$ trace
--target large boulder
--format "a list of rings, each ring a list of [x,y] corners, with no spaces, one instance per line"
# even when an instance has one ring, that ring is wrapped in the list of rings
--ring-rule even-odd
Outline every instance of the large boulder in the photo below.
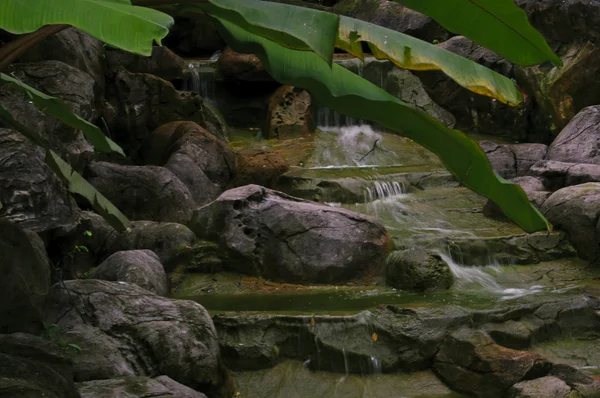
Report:
[[[214,135],[222,139],[226,139],[227,128],[222,118],[210,103],[201,97],[197,92],[185,91],[179,91],[169,82],[158,77],[143,73],[132,73],[122,68],[118,68],[111,76],[111,84],[107,94],[108,100],[105,117],[110,130],[116,138],[129,148],[132,154],[136,155],[153,130],[166,123],[181,120],[187,120],[192,121],[204,127]]]
[[[479,397],[505,397],[508,389],[520,381],[546,375],[551,368],[551,364],[539,355],[535,353],[514,350],[497,345],[483,332],[467,328],[462,328],[446,337],[435,358],[434,369],[446,384],[455,390]]]
[[[8,333],[20,331],[34,334],[40,331],[42,327],[42,313],[45,299],[50,287],[50,266],[43,242],[34,232],[22,229],[16,225],[6,221],[0,220],[0,281],[0,287],[3,298],[0,302],[0,333]]]
[[[72,226],[76,220],[79,212],[75,203],[68,193],[64,185],[44,161],[45,154],[42,148],[32,143],[18,132],[13,130],[0,128],[0,219],[8,220],[25,228],[38,232],[50,231],[62,227]]]
[[[333,282],[357,277],[381,266],[388,249],[389,237],[384,227],[372,218],[349,211],[299,199],[256,185],[248,185],[226,191],[214,202],[195,211],[190,227],[198,236],[219,242],[221,246],[231,254],[230,265],[245,273],[259,274],[267,278],[296,282]]]
[[[541,160],[532,166],[528,173],[531,176],[540,179],[548,191],[554,191],[564,187],[581,184],[589,182],[600,182],[600,164],[594,164],[582,163],[578,164],[549,160]]]
[[[311,95],[305,90],[289,86],[282,86],[273,93],[269,99],[265,123],[262,132],[265,138],[269,139],[274,138],[278,138],[282,139],[308,135],[314,132],[316,127],[313,101]]]
[[[331,11],[388,28],[430,42],[435,40],[442,41],[448,39],[450,34],[431,18],[410,9],[392,1],[382,0],[365,0],[361,1],[347,0],[340,0],[331,10]]]
[[[89,176],[88,181],[106,197],[127,216],[133,220],[147,220],[180,223],[184,224],[188,222],[194,207],[194,202],[191,194],[188,189],[179,179],[176,175],[166,168],[154,166],[126,166],[103,162],[94,162],[89,167]]]
[[[282,174],[288,171],[289,166],[283,157],[278,152],[259,149],[246,148],[236,152],[236,164],[234,177],[230,184],[231,188],[251,184],[255,184],[271,188]]]
[[[253,54],[247,54],[237,53],[228,47],[220,56],[218,62],[219,69],[223,76],[229,79],[253,82],[270,82],[274,81],[264,67],[264,66],[258,57]]]
[[[600,106],[589,106],[578,113],[560,133],[552,143],[548,149],[546,158],[549,160],[572,163],[579,163],[600,164]]]
[[[132,284],[94,280],[76,280],[65,282],[65,286],[55,285],[49,298],[47,322],[60,325],[66,340],[79,346],[81,350],[74,359],[74,380],[80,382],[129,376],[142,376],[165,375],[182,384],[215,397],[229,397],[232,392],[228,376],[222,365],[216,332],[210,316],[203,307],[194,302],[162,298]]]
[[[597,260],[600,253],[600,232],[598,228],[598,221],[600,213],[600,183],[587,183],[563,188],[553,193],[545,202],[541,209],[543,213],[555,227],[565,230],[580,256],[592,261]]]
[[[33,335],[22,333],[14,333],[7,335],[0,335],[0,396],[8,398],[79,398],[79,394],[74,386],[73,379],[72,361],[70,356],[54,342]]]
[[[169,290],[167,278],[164,268],[156,254],[149,250],[132,250],[128,251],[120,251],[110,256],[89,274],[89,279],[98,279],[112,281],[119,281],[133,283],[160,296],[169,296]]]
[[[127,71],[134,73],[145,73],[157,76],[170,82],[182,84],[184,78],[187,72],[188,66],[187,62],[165,46],[153,46],[151,56],[143,56],[115,48],[110,48],[105,52],[109,70],[115,70],[123,66]]]
[[[452,285],[454,279],[451,271],[448,266],[439,255],[429,253],[421,249],[413,249],[404,251],[397,251],[390,254],[386,260],[386,283],[396,288],[407,290],[421,291],[447,289]]]
[[[161,376],[153,378],[142,376],[131,376],[105,380],[97,380],[78,383],[77,387],[82,398],[145,398],[149,397],[164,398],[206,398],[206,395],[183,385],[166,376]]]
[[[559,133],[579,111],[588,106],[600,103],[600,84],[596,78],[600,71],[600,47],[589,42],[570,44],[558,53],[565,64],[561,67],[553,67],[546,65],[530,67],[515,67],[515,79],[528,95],[535,98],[539,111],[536,116],[548,129],[553,134]]]
[[[531,167],[538,161],[544,158],[547,150],[547,146],[542,144],[499,144],[488,141],[480,141],[479,144],[486,154],[495,172],[504,178],[511,179],[517,177],[525,176]]]

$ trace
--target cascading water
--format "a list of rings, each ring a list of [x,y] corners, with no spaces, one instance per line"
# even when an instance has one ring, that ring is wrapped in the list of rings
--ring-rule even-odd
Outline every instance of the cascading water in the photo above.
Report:
[[[198,92],[203,98],[217,106],[216,86],[218,75],[218,70],[215,65],[221,55],[221,51],[217,51],[207,60],[193,60],[188,65],[189,79],[185,83],[184,89],[190,91]]]

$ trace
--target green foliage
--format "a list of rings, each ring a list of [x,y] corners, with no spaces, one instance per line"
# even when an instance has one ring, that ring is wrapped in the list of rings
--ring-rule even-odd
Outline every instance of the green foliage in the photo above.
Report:
[[[528,66],[550,61],[557,66],[562,66],[562,61],[551,49],[541,34],[529,24],[526,13],[511,0],[393,0],[399,3],[433,18],[445,28],[451,32],[463,35],[483,46],[494,51],[513,63]]]
[[[394,131],[399,132],[437,154],[448,169],[465,186],[491,199],[512,219],[527,232],[550,228],[546,220],[530,202],[520,187],[503,179],[495,174],[486,156],[477,143],[459,131],[448,128],[435,119],[398,99],[380,88],[340,66],[334,64],[330,66],[314,53],[307,51],[296,51],[285,48],[273,42],[252,34],[229,22],[220,19],[223,28],[222,33],[230,45],[237,51],[254,53],[259,57],[271,75],[279,82],[308,89],[319,102],[331,108],[355,117],[376,122]]]
[[[116,47],[132,52],[144,55],[151,55],[153,41],[160,43],[174,22],[171,16],[155,10],[147,8],[132,6],[130,0],[1,0],[0,5],[0,28],[12,33],[21,34],[33,32],[46,25],[59,24],[72,25],[101,40]]]

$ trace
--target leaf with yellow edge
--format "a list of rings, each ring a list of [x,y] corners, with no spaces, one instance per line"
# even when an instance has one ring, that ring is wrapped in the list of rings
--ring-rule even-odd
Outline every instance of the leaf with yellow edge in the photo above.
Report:
[[[341,17],[338,37],[336,42],[336,46],[359,58],[364,59],[361,42],[367,43],[373,54],[378,59],[388,59],[401,68],[412,70],[439,70],[443,72],[460,85],[476,93],[494,98],[504,103],[514,106],[519,104],[523,99],[522,94],[512,81],[506,77],[470,60],[426,42],[383,27],[348,17]]]
[[[378,335],[375,333],[374,332],[371,336],[371,338],[373,342],[377,342],[378,340]]]

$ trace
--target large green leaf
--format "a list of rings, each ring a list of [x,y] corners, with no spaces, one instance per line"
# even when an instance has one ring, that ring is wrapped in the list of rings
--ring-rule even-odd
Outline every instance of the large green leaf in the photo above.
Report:
[[[173,19],[168,15],[153,9],[133,6],[129,0],[0,0],[0,28],[16,34],[21,34],[33,32],[45,25],[56,24],[65,24],[74,26],[87,33],[113,46],[132,52],[144,55],[151,55],[153,41],[159,43],[167,35],[169,27],[173,24]]]
[[[330,64],[332,60],[339,21],[339,16],[335,14],[307,8],[258,0],[210,0],[206,3],[195,5],[183,5],[184,9],[192,10],[200,9],[212,15],[241,27],[248,32],[267,38],[286,47],[298,50],[312,50]]]
[[[67,163],[51,150],[47,150],[45,161],[49,166],[67,185],[70,192],[81,195],[88,200],[96,212],[102,216],[112,227],[121,232],[127,229],[129,222],[126,216],[121,213],[114,205],[90,184]]]
[[[526,13],[511,0],[394,0],[397,2],[431,17],[449,31],[463,35],[480,44],[496,52],[511,62],[521,65],[528,66],[550,61],[557,66],[562,66],[562,62],[549,46],[541,34],[529,24]]]
[[[416,70],[441,70],[460,85],[476,93],[489,96],[513,106],[522,102],[522,94],[510,79],[472,61],[423,41],[401,33],[376,25],[348,17],[341,17],[338,39],[336,45],[340,48],[362,59],[363,55],[361,42],[367,42],[374,56],[379,59],[388,59],[401,68]]]
[[[459,131],[450,129],[428,115],[405,103],[371,83],[336,64],[329,65],[312,52],[290,50],[264,38],[252,34],[225,20],[219,20],[223,28],[222,33],[228,43],[237,51],[253,53],[257,55],[274,78],[282,83],[308,89],[319,102],[331,108],[355,117],[376,122],[396,132],[400,132],[438,155],[450,172],[467,187],[491,199],[512,219],[525,230],[529,232],[550,228],[549,224],[536,208],[531,205],[526,195],[520,187],[497,176],[494,172],[485,154],[475,142]]]
[[[24,83],[19,80],[5,74],[0,73],[0,84],[8,85],[12,88],[22,92],[44,113],[55,117],[69,126],[82,131],[83,133],[94,146],[94,147],[103,152],[115,152],[125,156],[123,150],[114,142],[110,138],[106,137],[98,127],[90,123],[73,113],[69,106],[56,97],[49,96]]]

